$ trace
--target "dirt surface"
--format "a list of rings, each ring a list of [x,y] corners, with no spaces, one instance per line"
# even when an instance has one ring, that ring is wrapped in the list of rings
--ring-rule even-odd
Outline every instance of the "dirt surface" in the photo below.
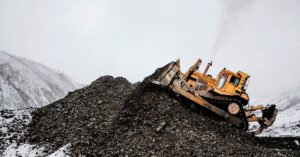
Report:
[[[300,149],[294,149],[285,145],[277,145],[271,142],[267,147],[268,140],[258,140],[254,136],[247,133],[227,124],[220,118],[208,116],[208,112],[204,110],[197,112],[193,110],[185,103],[180,102],[174,95],[167,90],[152,84],[149,81],[157,76],[161,71],[159,68],[154,74],[146,78],[143,82],[132,85],[125,78],[114,78],[109,76],[101,77],[89,86],[71,93],[65,98],[35,111],[32,122],[28,131],[27,139],[30,143],[48,146],[49,150],[55,150],[63,146],[68,143],[71,143],[71,148],[72,156],[84,155],[91,156],[199,156],[300,156]]]
[[[259,143],[265,147],[270,148],[275,148],[282,149],[282,148],[286,149],[290,149],[299,150],[300,148],[300,137],[258,137],[256,138],[257,142],[258,143]]]

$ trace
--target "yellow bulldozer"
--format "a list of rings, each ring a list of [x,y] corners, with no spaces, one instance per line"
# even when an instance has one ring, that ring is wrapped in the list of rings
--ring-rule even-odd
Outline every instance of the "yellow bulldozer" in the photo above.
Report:
[[[261,105],[253,106],[249,106],[249,97],[246,91],[250,77],[251,76],[241,71],[235,73],[224,68],[219,74],[217,78],[213,78],[212,76],[207,74],[208,70],[212,66],[212,62],[208,63],[203,73],[199,72],[198,70],[203,60],[198,59],[196,63],[188,69],[187,73],[182,73],[180,69],[180,61],[179,59],[175,62],[173,62],[164,67],[158,78],[152,80],[152,83],[166,87],[180,97],[187,100],[193,104],[195,104],[205,108],[222,117],[228,122],[241,129],[248,130],[249,126],[249,122],[258,122],[261,126],[254,132],[257,134],[261,133],[265,129],[272,125],[275,121],[278,110],[274,104],[265,106]],[[258,110],[262,111],[261,117],[254,113]]]

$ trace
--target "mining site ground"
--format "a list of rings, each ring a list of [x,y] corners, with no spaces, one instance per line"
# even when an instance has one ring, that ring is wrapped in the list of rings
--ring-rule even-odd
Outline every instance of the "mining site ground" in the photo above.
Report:
[[[161,70],[161,68],[154,73],[139,83],[132,84],[124,78],[120,77],[104,76],[99,78],[88,86],[70,93],[64,98],[44,107],[40,108],[34,110],[31,122],[27,127],[24,135],[16,141],[19,143],[27,143],[47,147],[45,154],[50,154],[56,150],[70,143],[70,156],[78,156],[82,155],[89,156],[175,156],[234,156],[238,157],[243,156],[293,156],[295,157],[300,156],[300,151],[299,146],[294,142],[299,138],[260,138],[231,126],[222,119],[203,109],[193,108],[176,98],[176,96],[166,89],[150,83],[152,79],[157,77]]]

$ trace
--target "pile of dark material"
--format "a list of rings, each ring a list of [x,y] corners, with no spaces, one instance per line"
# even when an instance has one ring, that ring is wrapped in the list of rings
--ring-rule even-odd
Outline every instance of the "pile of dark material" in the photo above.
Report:
[[[151,79],[155,77],[161,72],[159,68],[154,74],[148,77],[141,83],[133,85],[123,78],[114,78],[109,76],[101,77],[89,86],[71,93],[65,98],[47,106],[39,109],[34,112],[33,120],[28,131],[27,139],[30,143],[48,146],[49,150],[55,150],[63,146],[68,143],[71,143],[71,148],[72,156],[82,155],[105,156],[280,156],[284,155],[291,156],[300,156],[300,151],[295,149],[276,148],[271,146],[267,147],[259,142],[254,136],[242,131],[236,129],[218,118],[212,118],[201,112],[195,112],[170,95],[167,90],[149,83]]]
[[[51,149],[55,150],[69,143],[70,143],[75,147],[81,147],[84,151],[88,151],[89,146],[94,146],[95,148],[100,140],[98,139],[100,135],[104,134],[109,131],[109,128],[113,120],[119,114],[117,114],[123,107],[123,101],[126,99],[133,89],[132,85],[125,78],[114,78],[110,76],[104,76],[95,81],[89,86],[68,94],[65,98],[42,108],[36,110],[33,114],[33,118],[28,131],[28,135],[30,143],[38,143],[44,145],[48,145]]]

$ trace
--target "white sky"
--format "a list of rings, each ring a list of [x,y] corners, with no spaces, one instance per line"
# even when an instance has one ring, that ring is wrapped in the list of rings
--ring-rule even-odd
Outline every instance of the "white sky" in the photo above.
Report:
[[[222,3],[236,3],[234,0],[179,0],[78,0],[0,0],[0,49],[16,55],[28,58],[64,72],[77,82],[87,84],[103,75],[124,76],[132,82],[140,81],[159,67],[180,57],[184,71],[200,57],[204,61],[202,69],[212,57],[213,45],[217,37],[222,18],[229,18],[230,23],[226,28],[226,37],[214,58],[213,68],[210,72],[215,76],[223,67],[234,71],[243,70],[251,75],[251,82],[249,88],[249,96],[269,95],[298,86],[300,78],[299,70],[300,46],[300,0],[253,0],[250,5],[229,13]]]

